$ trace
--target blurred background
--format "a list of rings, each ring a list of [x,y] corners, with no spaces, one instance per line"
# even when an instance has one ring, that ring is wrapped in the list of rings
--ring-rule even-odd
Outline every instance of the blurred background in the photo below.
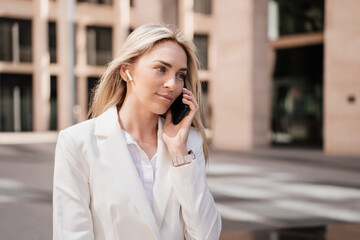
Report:
[[[229,150],[249,150],[261,147],[285,145],[315,147],[330,153],[360,154],[360,80],[359,5],[359,1],[315,0],[149,0],[145,1],[127,0],[0,0],[0,132],[10,132],[59,130],[86,119],[91,93],[106,65],[116,54],[127,36],[134,28],[146,23],[170,23],[179,26],[189,39],[193,39],[198,48],[198,54],[202,67],[200,74],[204,96],[203,107],[205,124],[214,147]]]
[[[210,188],[222,214],[225,230],[269,228],[323,224],[327,222],[360,222],[360,13],[360,1],[353,0],[0,0],[0,239],[26,239],[26,232],[22,236],[20,229],[32,231],[35,239],[49,239],[51,232],[51,194],[53,155],[57,132],[73,124],[86,120],[92,91],[108,62],[115,57],[129,33],[142,24],[151,23],[168,23],[178,25],[188,38],[195,42],[202,68],[200,72],[203,95],[202,109],[204,121],[212,148],[211,163],[208,174]],[[1,237],[12,221],[14,227],[19,220],[17,236],[10,233]],[[33,216],[38,220],[38,226],[29,223]],[[330,214],[328,209],[337,209]],[[281,202],[272,202],[280,198]]]

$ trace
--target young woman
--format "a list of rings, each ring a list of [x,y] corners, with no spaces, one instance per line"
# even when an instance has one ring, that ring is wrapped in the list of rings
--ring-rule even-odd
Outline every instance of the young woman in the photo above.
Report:
[[[199,114],[200,85],[196,58],[193,43],[185,40],[180,32],[170,27],[155,25],[143,25],[130,34],[118,56],[109,65],[96,89],[90,111],[91,119],[71,127],[60,132],[56,149],[53,198],[53,239],[123,239],[156,240],[211,239],[218,239],[221,231],[221,219],[206,183],[205,162],[207,155],[207,147],[204,131]],[[189,112],[177,125],[173,123],[170,107],[175,100],[181,94],[183,103],[189,106]]]

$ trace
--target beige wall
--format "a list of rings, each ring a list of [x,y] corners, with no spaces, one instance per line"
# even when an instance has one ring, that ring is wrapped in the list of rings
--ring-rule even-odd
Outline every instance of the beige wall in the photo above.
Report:
[[[327,153],[335,153],[360,154],[360,54],[360,1],[354,0],[326,0],[326,20],[325,43],[325,64],[324,93],[325,97],[324,102],[324,121],[324,148]],[[352,104],[347,99],[352,96],[356,98]]]
[[[258,145],[267,145],[268,141],[267,136],[269,132],[269,124],[270,120],[269,109],[270,76],[268,70],[268,52],[269,46],[266,34],[267,24],[267,0],[244,0],[240,1],[234,0],[229,1],[225,4],[220,0],[215,0],[213,8],[214,10],[214,27],[213,38],[215,49],[215,68],[213,72],[212,94],[213,112],[212,126],[214,134],[213,145],[219,149],[242,150],[248,150],[253,148]],[[254,32],[261,28],[262,33]]]
[[[160,23],[162,20],[162,1],[160,0],[147,0],[145,1],[134,1],[135,7],[132,11],[130,16],[131,22],[130,20],[131,27],[135,28],[141,25],[148,23]]]

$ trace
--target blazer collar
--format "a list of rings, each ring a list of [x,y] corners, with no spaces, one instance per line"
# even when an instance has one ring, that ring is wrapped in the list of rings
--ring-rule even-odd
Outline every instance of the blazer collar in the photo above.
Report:
[[[110,108],[102,114],[96,118],[95,134],[98,138],[98,144],[101,158],[103,158],[108,166],[112,171],[114,177],[126,192],[136,207],[146,220],[147,223],[157,237],[160,238],[159,228],[162,224],[172,188],[169,170],[170,166],[170,160],[166,146],[162,140],[162,132],[163,120],[159,117],[158,125],[158,145],[155,178],[153,193],[153,212],[147,198],[141,181],[128,149],[127,144],[118,121],[117,109],[115,106]]]
[[[114,107],[111,107],[95,119],[96,123],[95,128],[95,136],[109,137],[114,131],[112,130],[115,130],[120,127],[118,120],[118,115],[116,106],[112,106]]]

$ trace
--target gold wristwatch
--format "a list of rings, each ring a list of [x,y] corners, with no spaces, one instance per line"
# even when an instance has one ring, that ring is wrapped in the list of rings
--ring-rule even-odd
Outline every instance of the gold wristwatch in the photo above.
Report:
[[[176,167],[184,165],[190,163],[195,159],[195,155],[192,150],[190,150],[187,155],[183,156],[175,157],[171,159],[172,161],[173,166]]]

